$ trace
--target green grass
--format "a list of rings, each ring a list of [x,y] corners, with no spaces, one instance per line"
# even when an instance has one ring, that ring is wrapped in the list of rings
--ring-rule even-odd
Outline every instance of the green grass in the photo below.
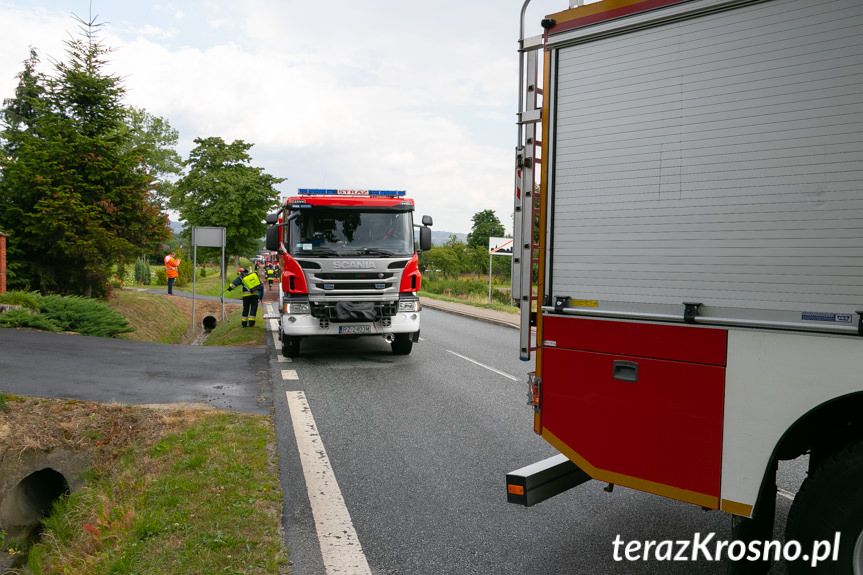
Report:
[[[265,341],[266,330],[263,318],[263,305],[259,305],[256,316],[256,325],[252,328],[243,328],[241,325],[241,310],[237,310],[228,315],[228,320],[219,323],[204,343],[204,345],[263,345]]]
[[[61,501],[46,523],[42,541],[31,549],[29,563],[30,573],[147,574],[195,575],[203,573],[276,574],[288,562],[279,535],[282,497],[275,462],[270,459],[268,446],[275,442],[271,418],[223,412],[199,412],[197,420],[146,449],[137,444],[121,454],[109,468],[97,469],[83,488]]]
[[[189,327],[189,320],[168,299],[163,297],[130,290],[117,290],[109,301],[109,305],[116,311],[126,317],[130,325],[135,328],[133,332],[117,336],[122,339],[172,344],[180,342]]]

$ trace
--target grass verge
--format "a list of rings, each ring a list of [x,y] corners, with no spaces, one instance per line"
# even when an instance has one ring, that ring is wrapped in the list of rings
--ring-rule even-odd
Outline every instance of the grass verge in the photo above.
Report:
[[[266,333],[263,317],[263,306],[259,304],[256,317],[256,325],[252,328],[242,328],[241,321],[242,310],[236,310],[228,315],[228,320],[218,324],[204,343],[204,345],[240,346],[251,345],[264,345]]]
[[[280,539],[281,493],[270,449],[275,440],[270,418],[223,412],[175,412],[183,417],[172,425],[180,428],[150,446],[138,441],[117,455],[116,459],[95,468],[83,489],[60,501],[51,517],[46,521],[42,541],[31,549],[27,566],[32,574],[74,573],[103,574],[141,573],[178,575],[208,573],[247,574],[276,574],[287,562]]]
[[[425,291],[421,291],[417,293],[419,296],[437,300],[459,303],[475,307],[505,312],[515,314],[519,314],[519,308],[497,302],[487,303],[489,298],[475,295],[466,295],[457,297],[444,295]]]
[[[109,302],[110,306],[116,311],[124,315],[135,331],[117,336],[122,339],[171,344],[180,342],[189,326],[188,320],[184,314],[165,297],[128,290],[117,290]]]

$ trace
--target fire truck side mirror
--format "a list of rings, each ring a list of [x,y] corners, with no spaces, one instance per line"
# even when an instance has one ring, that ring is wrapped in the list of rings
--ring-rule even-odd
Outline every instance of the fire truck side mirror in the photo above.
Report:
[[[266,237],[265,246],[268,251],[278,251],[280,246],[280,237],[281,227],[274,225],[270,225],[266,230]]]
[[[419,237],[420,251],[426,251],[432,248],[431,234],[431,229],[425,225],[419,228]]]
[[[278,223],[278,213],[271,213],[266,216],[266,223],[270,225]]]
[[[422,217],[422,222],[423,226],[431,226],[433,225],[433,221],[431,216],[425,215],[423,216]]]

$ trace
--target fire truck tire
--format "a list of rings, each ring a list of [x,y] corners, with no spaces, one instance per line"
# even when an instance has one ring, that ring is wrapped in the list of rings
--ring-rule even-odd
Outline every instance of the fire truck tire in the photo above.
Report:
[[[301,338],[294,336],[282,336],[282,356],[290,358],[295,358],[299,356],[300,344]]]
[[[393,354],[398,355],[409,355],[411,352],[413,343],[412,338],[412,334],[406,333],[395,334],[394,339],[391,344]]]
[[[814,541],[834,541],[837,533],[841,533],[837,560],[832,562],[832,556],[813,567],[811,561],[799,560],[787,563],[789,574],[794,575],[802,574],[835,575],[863,575],[863,482],[863,438],[858,438],[837,450],[814,469],[804,481],[794,500],[789,513],[786,529],[786,541],[799,541],[804,555],[812,552]]]

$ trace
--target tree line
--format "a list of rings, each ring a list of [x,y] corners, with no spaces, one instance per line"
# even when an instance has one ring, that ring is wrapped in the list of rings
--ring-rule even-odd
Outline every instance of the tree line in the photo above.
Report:
[[[185,162],[176,151],[178,134],[165,119],[124,104],[125,91],[121,79],[104,71],[113,48],[104,46],[97,36],[102,24],[77,18],[81,34],[66,41],[65,59],[54,64],[52,74],[38,72],[39,53],[33,48],[23,65],[13,97],[4,99],[0,113],[0,231],[7,233],[7,284],[9,288],[95,297],[105,295],[115,268],[148,253],[160,253],[173,234],[166,210],[175,209],[186,223],[186,241],[192,225],[226,227],[226,254],[242,254],[256,251],[266,228],[265,215],[277,205],[278,193],[274,186],[284,180],[251,165],[250,144],[238,139],[229,144],[219,137],[199,137]]]
[[[487,277],[490,257],[488,253],[489,237],[505,237],[505,229],[493,210],[484,210],[472,216],[472,228],[464,244],[454,234],[444,243],[420,254],[419,261],[422,270],[448,278],[458,277],[466,274],[483,275]],[[502,256],[492,256],[491,261],[493,275],[498,278],[509,278],[510,274],[511,258]]]

